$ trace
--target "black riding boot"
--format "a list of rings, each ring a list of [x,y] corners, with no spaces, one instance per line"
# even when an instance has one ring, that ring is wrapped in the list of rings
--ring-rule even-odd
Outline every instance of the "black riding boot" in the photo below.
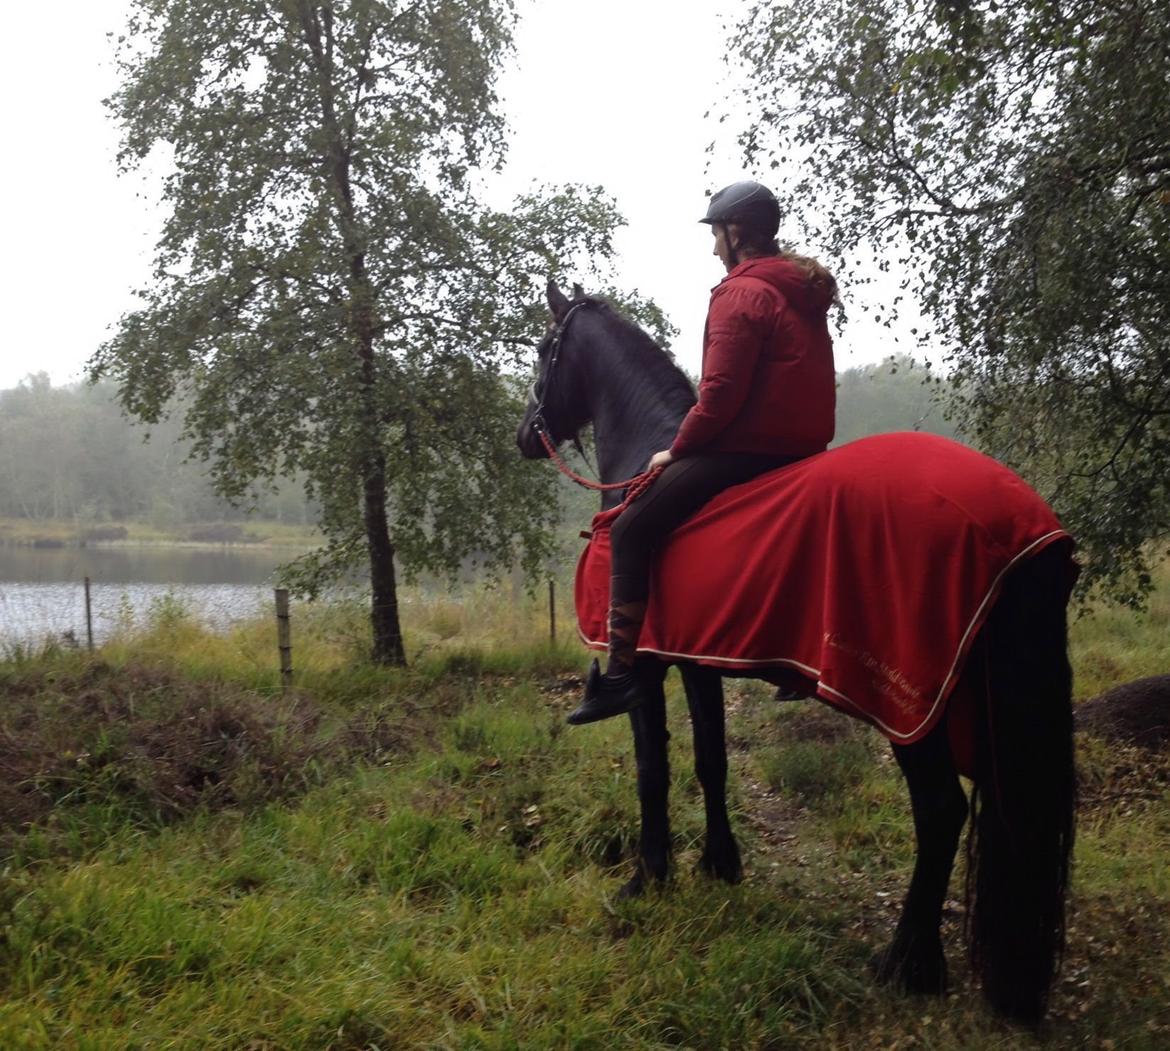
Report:
[[[643,702],[645,698],[634,669],[637,644],[646,609],[646,599],[626,600],[622,595],[623,577],[611,577],[611,607],[609,613],[609,652],[606,672],[602,676],[598,660],[593,661],[587,677],[583,703],[567,717],[570,724],[577,725],[596,721],[631,711]]]

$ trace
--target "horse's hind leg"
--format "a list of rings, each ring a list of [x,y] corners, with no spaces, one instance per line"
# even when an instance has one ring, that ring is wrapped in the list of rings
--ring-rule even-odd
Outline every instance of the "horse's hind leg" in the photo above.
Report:
[[[664,882],[669,874],[670,851],[670,834],[668,810],[669,775],[668,748],[669,734],[666,727],[665,698],[663,684],[667,666],[656,661],[640,660],[637,666],[646,700],[629,713],[634,737],[641,825],[637,862],[634,875],[618,892],[620,898],[636,897],[644,891],[648,882]]]
[[[944,717],[926,737],[912,745],[894,746],[894,753],[908,783],[914,820],[917,852],[912,879],[892,941],[873,959],[876,979],[916,993],[944,993],[948,976],[939,932],[942,910],[961,832],[967,816],[967,799],[961,787],[951,754]]]
[[[696,773],[703,791],[706,816],[706,843],[698,865],[700,870],[731,883],[738,882],[742,877],[742,866],[738,847],[731,829],[726,802],[727,763],[722,678],[715,670],[696,665],[683,665],[681,669],[692,725]]]

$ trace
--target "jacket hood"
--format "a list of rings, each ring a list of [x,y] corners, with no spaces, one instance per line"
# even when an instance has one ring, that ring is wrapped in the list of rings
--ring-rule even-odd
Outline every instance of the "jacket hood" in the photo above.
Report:
[[[746,260],[733,268],[725,280],[744,275],[766,281],[780,292],[794,309],[802,313],[820,316],[826,315],[836,293],[836,283],[830,274],[820,266],[811,271],[793,259],[783,256],[766,256]]]

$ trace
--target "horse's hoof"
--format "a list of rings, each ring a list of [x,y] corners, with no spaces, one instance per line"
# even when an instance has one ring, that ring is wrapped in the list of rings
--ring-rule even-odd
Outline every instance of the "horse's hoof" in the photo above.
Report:
[[[669,862],[661,867],[661,871],[657,872],[649,868],[643,863],[639,863],[636,867],[632,878],[617,891],[615,896],[615,900],[629,900],[643,896],[653,886],[663,887],[668,880],[670,872]]]
[[[737,851],[733,848],[730,853],[716,853],[709,851],[705,851],[696,864],[696,870],[704,875],[721,880],[732,885],[737,884],[743,880],[743,868]]]
[[[614,896],[616,901],[624,901],[636,899],[641,897],[645,894],[646,888],[645,880],[639,875],[635,875],[617,891]]]
[[[870,971],[877,984],[891,986],[911,994],[928,995],[944,995],[947,989],[947,970],[944,956],[940,945],[927,948],[908,946],[895,940],[871,958]]]

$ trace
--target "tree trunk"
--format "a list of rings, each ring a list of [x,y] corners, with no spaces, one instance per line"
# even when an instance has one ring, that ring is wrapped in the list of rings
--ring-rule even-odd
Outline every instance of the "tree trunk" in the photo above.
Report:
[[[406,663],[398,612],[393,546],[390,538],[386,513],[386,460],[381,448],[381,430],[374,342],[375,292],[365,266],[365,238],[356,216],[350,176],[349,142],[338,117],[335,101],[333,57],[335,53],[332,6],[320,7],[301,2],[297,16],[317,69],[322,121],[326,136],[325,164],[335,190],[335,217],[349,263],[349,326],[359,363],[360,435],[364,445],[363,516],[370,564],[372,595],[371,614],[374,662],[400,666]]]
[[[393,548],[387,520],[387,463],[382,449],[377,375],[373,330],[373,291],[365,267],[364,253],[358,251],[351,256],[351,316],[360,362],[360,397],[366,458],[363,491],[363,513],[369,559],[372,594],[371,619],[373,640],[372,659],[378,664],[404,666],[406,662],[398,610]]]
[[[390,539],[386,515],[386,481],[384,457],[379,453],[370,459],[364,486],[363,510],[370,566],[372,592],[371,619],[373,641],[372,658],[378,664],[402,666],[406,663],[398,610],[393,546]]]
[[[363,513],[370,567],[372,592],[371,618],[373,639],[372,657],[375,663],[402,666],[406,663],[398,611],[393,545],[390,537],[386,511],[387,465],[381,446],[377,374],[373,340],[372,309],[372,291],[364,263],[364,254],[356,253],[352,259],[351,308],[360,361],[360,394],[366,455],[363,494]]]
[[[406,662],[398,610],[393,548],[387,520],[387,464],[381,445],[377,373],[373,340],[372,307],[373,295],[361,252],[352,256],[351,309],[360,362],[360,397],[366,458],[363,491],[363,513],[369,559],[372,594],[371,619],[373,640],[372,659],[378,664],[404,666]]]

